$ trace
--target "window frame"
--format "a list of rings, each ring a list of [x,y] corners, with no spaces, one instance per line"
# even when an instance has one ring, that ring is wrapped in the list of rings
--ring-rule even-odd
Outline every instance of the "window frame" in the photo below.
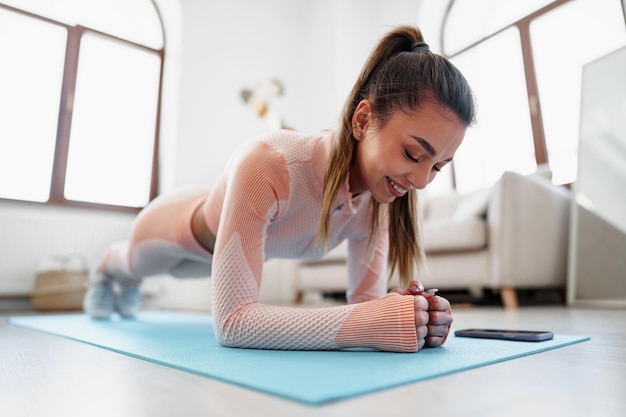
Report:
[[[143,207],[136,207],[99,203],[66,199],[64,195],[70,139],[70,134],[73,112],[73,99],[76,87],[81,38],[86,33],[90,33],[110,39],[157,55],[160,61],[159,76],[153,148],[150,186],[149,193],[149,201],[153,200],[158,194],[159,184],[159,157],[161,106],[162,102],[165,42],[162,48],[156,49],[113,35],[81,25],[71,25],[17,8],[6,5],[0,3],[0,7],[16,13],[62,27],[67,31],[67,40],[65,54],[58,120],[52,170],[50,178],[50,191],[48,200],[44,202],[38,202],[0,197],[0,201],[7,201],[41,205],[52,205],[122,212],[138,212]],[[158,7],[152,3],[158,16],[162,34],[165,38],[163,23]]]
[[[443,56],[451,59],[464,52],[514,26],[519,30],[522,56],[526,81],[526,86],[535,155],[537,166],[549,166],[549,160],[548,149],[545,135],[536,69],[534,61],[531,39],[530,27],[533,20],[562,6],[574,0],[556,0],[542,7],[522,18],[509,24],[486,36],[481,38],[461,49],[452,53],[446,50],[446,28],[449,16],[456,0],[450,0],[444,11],[439,32],[439,39]],[[453,162],[452,188],[456,190],[457,184]],[[622,11],[624,15],[624,20],[626,25],[626,1],[621,0]],[[561,184],[570,188],[572,184]]]

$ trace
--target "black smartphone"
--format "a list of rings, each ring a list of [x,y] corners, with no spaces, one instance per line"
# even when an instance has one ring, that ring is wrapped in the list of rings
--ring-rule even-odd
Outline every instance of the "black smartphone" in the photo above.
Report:
[[[472,329],[459,330],[455,331],[455,336],[462,337],[482,338],[497,339],[517,341],[523,341],[538,342],[552,339],[555,335],[551,332],[547,331],[517,330],[491,329],[482,329],[474,328]]]

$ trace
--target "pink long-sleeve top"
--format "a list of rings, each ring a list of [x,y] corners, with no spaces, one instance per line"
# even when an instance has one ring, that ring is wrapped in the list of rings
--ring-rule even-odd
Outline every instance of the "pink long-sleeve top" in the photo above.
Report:
[[[347,181],[337,199],[330,221],[330,248],[348,239],[347,295],[348,305],[325,308],[301,308],[266,305],[258,302],[263,261],[273,258],[317,259],[325,253],[316,240],[322,198],[325,167],[329,156],[334,135],[331,131],[314,137],[285,130],[270,134],[245,146],[230,160],[224,173],[202,207],[208,226],[216,235],[212,269],[213,313],[216,336],[222,345],[237,347],[271,349],[331,350],[357,347],[391,351],[414,352],[417,348],[413,297],[387,293],[386,261],[388,244],[387,227],[383,226],[373,245],[369,245],[370,213],[370,192],[352,196]]]

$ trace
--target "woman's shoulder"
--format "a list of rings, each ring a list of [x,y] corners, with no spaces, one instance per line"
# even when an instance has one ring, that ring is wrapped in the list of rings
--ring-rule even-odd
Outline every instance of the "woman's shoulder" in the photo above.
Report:
[[[308,173],[312,171],[319,184],[323,183],[324,171],[332,141],[332,132],[326,132],[316,135],[309,135],[289,130],[279,130],[264,135],[245,144],[236,151],[228,165],[228,171],[232,175],[248,177],[287,178],[292,174],[304,170]],[[301,177],[300,173],[295,176]]]
[[[328,143],[332,140],[332,132],[329,131],[318,134],[308,134],[291,130],[279,130],[267,134],[258,140],[259,143],[267,144],[270,147],[281,154],[287,164],[303,162],[309,162],[312,158],[312,153],[318,150],[321,145]],[[321,146],[324,148],[328,148],[328,146]]]

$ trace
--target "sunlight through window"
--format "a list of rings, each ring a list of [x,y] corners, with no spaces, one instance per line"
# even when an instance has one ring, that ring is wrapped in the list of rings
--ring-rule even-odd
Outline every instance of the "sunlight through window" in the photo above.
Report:
[[[444,51],[450,55],[454,54],[476,42],[501,30],[554,0],[479,0],[455,0],[444,29],[445,33],[445,40]]]
[[[626,44],[626,32],[619,2],[614,0],[579,0],[565,5],[536,19],[531,25],[531,36],[539,88],[544,128],[551,169],[554,173],[554,182],[560,184],[573,182],[577,176],[577,153],[579,137],[580,96],[582,68],[584,64],[615,50]]]
[[[492,185],[506,169],[522,173],[530,173],[536,169],[532,136],[519,36],[517,28],[513,27],[455,57],[451,60],[464,74],[476,95],[478,118],[477,124],[467,131],[466,137],[455,158],[457,189],[461,192],[466,192]],[[485,63],[477,66],[476,62]]]
[[[155,133],[158,90],[160,67],[159,57],[139,49],[97,36],[87,34],[82,37],[76,87],[65,190],[65,197],[70,200],[87,201],[105,204],[139,207],[145,205],[149,200],[152,160],[153,154],[145,151],[152,148]]]
[[[4,0],[0,5],[0,53],[2,57],[0,68],[0,113],[3,121],[0,125],[0,198],[67,205],[138,208],[146,205],[156,192],[154,157],[158,146],[157,129],[164,39],[162,26],[155,4],[149,0],[106,0],[85,2],[81,0]]]
[[[66,31],[60,27],[20,15],[0,8],[0,54],[3,62],[0,67],[0,112],[2,119],[0,126],[0,197],[14,199],[42,202],[48,201],[53,163],[63,72],[66,38]],[[17,38],[21,42],[13,42]]]

